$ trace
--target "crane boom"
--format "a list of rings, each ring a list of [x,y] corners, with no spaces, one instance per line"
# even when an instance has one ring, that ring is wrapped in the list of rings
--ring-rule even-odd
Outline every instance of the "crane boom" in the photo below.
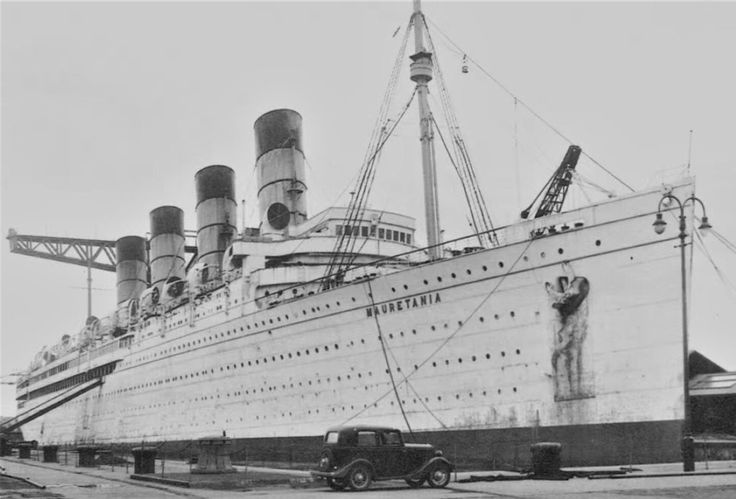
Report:
[[[18,234],[14,229],[10,229],[7,238],[9,240],[11,253],[19,254],[66,263],[112,272],[116,271],[116,241],[93,239],[29,235]],[[186,253],[196,253],[196,246],[188,245],[184,247]]]
[[[581,151],[581,147],[574,145],[570,145],[560,165],[546,185],[548,186],[544,196],[534,216],[536,218],[560,212],[564,202],[570,185],[572,180],[573,172],[577,164]],[[521,218],[526,219],[529,215],[534,202],[530,206],[521,213]]]

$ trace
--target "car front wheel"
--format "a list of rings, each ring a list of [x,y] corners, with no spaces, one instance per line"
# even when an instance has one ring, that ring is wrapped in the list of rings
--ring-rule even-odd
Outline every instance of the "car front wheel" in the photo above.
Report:
[[[368,489],[371,483],[371,472],[368,466],[364,464],[357,464],[350,470],[348,477],[348,484],[352,490],[363,490]]]
[[[451,477],[451,473],[450,466],[446,463],[440,462],[433,466],[430,471],[428,475],[427,480],[430,486],[434,488],[442,488],[446,486],[449,482]]]

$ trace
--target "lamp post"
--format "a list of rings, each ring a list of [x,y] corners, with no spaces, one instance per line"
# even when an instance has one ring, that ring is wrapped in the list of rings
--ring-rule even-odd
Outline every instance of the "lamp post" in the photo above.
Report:
[[[679,208],[679,231],[681,263],[682,309],[683,362],[683,378],[684,412],[682,447],[683,467],[684,472],[694,471],[694,450],[691,426],[691,418],[689,384],[689,360],[688,337],[687,302],[686,271],[686,260],[685,251],[687,235],[685,209],[688,203],[698,203],[702,208],[703,216],[698,230],[706,230],[711,228],[706,215],[705,207],[701,200],[693,195],[682,201],[670,193],[665,193],[659,201],[658,210],[653,226],[656,233],[661,235],[665,230],[667,223],[663,218],[662,205],[664,201],[675,201]]]

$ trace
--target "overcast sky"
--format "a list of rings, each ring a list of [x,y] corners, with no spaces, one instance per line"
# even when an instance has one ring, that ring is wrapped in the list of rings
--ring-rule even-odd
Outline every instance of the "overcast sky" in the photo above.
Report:
[[[150,210],[165,203],[183,207],[187,227],[194,230],[194,173],[209,164],[227,164],[236,171],[237,196],[245,202],[246,225],[256,226],[253,123],[263,112],[288,106],[303,115],[310,216],[331,205],[345,203],[366,148],[403,32],[411,12],[411,2],[363,3],[2,3],[2,232],[107,239],[148,232]],[[736,225],[731,204],[736,179],[736,73],[732,59],[736,40],[736,3],[556,3],[426,2],[424,6],[445,77],[495,224],[512,223],[558,165],[568,145],[471,62],[468,74],[461,73],[463,52],[600,163],[638,189],[681,175],[688,161],[689,131],[693,131],[691,170],[715,228],[736,243]],[[81,329],[86,316],[86,269],[12,254],[2,245],[1,375],[25,369],[37,350]],[[728,369],[736,370],[736,289],[724,286],[706,257],[695,254],[691,345]],[[407,115],[383,153],[371,205],[416,216],[419,237],[423,237],[416,108]],[[452,170],[438,144],[442,225],[448,237],[463,234],[466,228],[463,201]],[[106,315],[115,305],[115,274],[94,271],[93,314]],[[711,237],[705,244],[723,274],[736,284],[736,257]],[[621,194],[627,191],[585,158],[578,167],[582,175]],[[396,114],[413,88],[404,67],[394,108]],[[14,414],[13,386],[3,384],[1,414]],[[571,207],[596,198],[596,192],[574,192],[570,199]],[[430,104],[438,107],[438,92],[434,88]]]

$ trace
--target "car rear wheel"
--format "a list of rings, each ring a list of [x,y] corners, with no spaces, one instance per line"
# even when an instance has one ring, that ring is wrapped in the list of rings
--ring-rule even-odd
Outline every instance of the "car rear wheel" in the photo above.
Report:
[[[327,478],[327,483],[330,488],[334,490],[344,490],[347,485],[344,479],[334,478]]]
[[[408,485],[412,488],[417,488],[424,484],[425,478],[423,477],[418,479],[406,478],[405,480]]]
[[[352,490],[363,490],[368,489],[371,483],[371,471],[367,465],[363,464],[356,464],[350,471],[348,475],[348,484]]]
[[[447,463],[441,462],[433,466],[430,470],[427,479],[430,487],[437,488],[443,488],[449,483],[451,476],[450,466]]]

